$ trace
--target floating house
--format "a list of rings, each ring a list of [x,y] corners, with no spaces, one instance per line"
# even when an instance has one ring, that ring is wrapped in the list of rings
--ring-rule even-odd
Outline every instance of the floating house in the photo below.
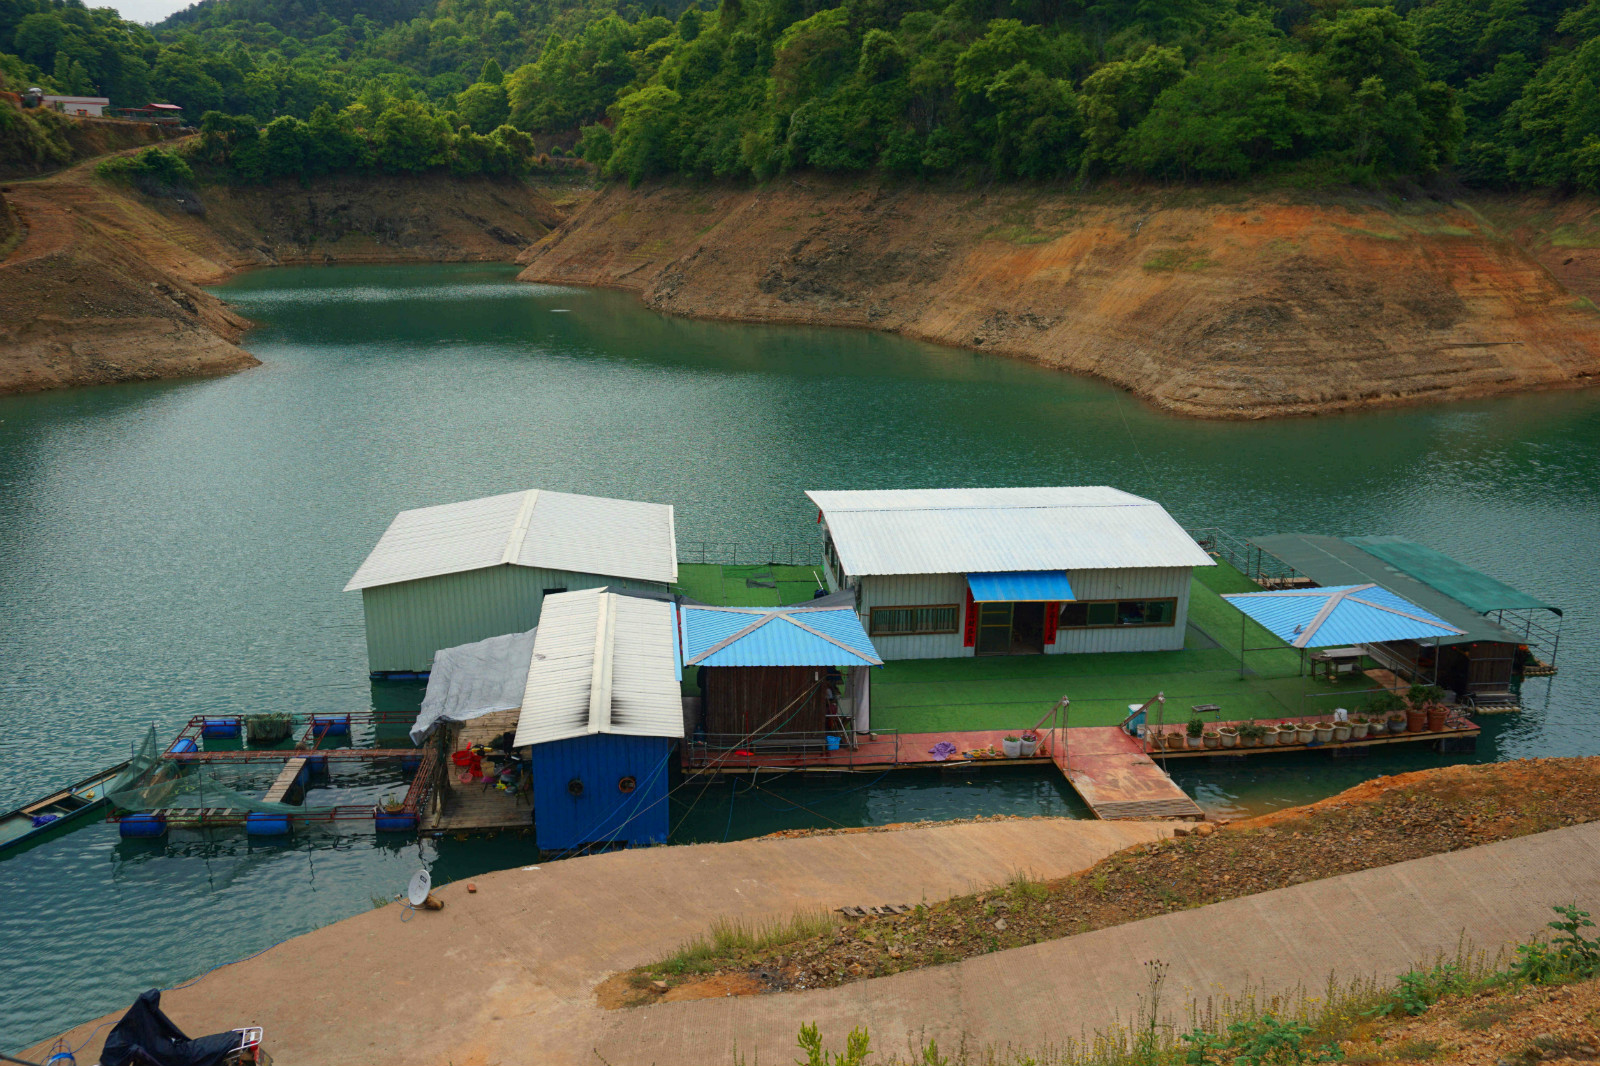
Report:
[[[1559,643],[1561,610],[1425,546],[1394,536],[1342,537],[1296,534],[1255,537],[1249,543],[1287,568],[1289,573],[1265,581],[1282,585],[1347,586],[1373,584],[1418,606],[1456,631],[1430,640],[1369,641],[1362,644],[1369,654],[1401,676],[1433,681],[1471,702],[1481,705],[1510,702],[1513,682],[1534,664],[1536,653],[1552,665]]]
[[[529,749],[537,842],[542,851],[559,851],[620,844],[637,846],[665,842],[669,828],[667,796],[670,763],[676,743],[684,735],[684,707],[671,601],[596,589],[550,596],[537,631],[514,746]]]
[[[45,106],[64,113],[81,117],[101,117],[110,103],[109,98],[101,97],[53,95],[47,94],[42,97]]]
[[[1159,504],[1107,486],[808,492],[825,527],[825,569],[830,589],[852,591],[859,616],[883,660],[964,656],[1174,650],[1183,648],[1192,569],[1216,564]]]
[[[684,603],[678,609],[682,661],[702,691],[694,734],[697,743],[713,749],[791,750],[798,746],[826,746],[828,734],[844,744],[870,728],[870,669],[883,663],[855,612],[852,596],[846,593],[787,607],[718,607]]]
[[[679,576],[672,506],[536,490],[529,490],[469,501],[400,512],[344,589],[362,593],[370,671],[375,678],[426,674],[437,650],[536,627],[546,595],[603,586],[664,592]]]

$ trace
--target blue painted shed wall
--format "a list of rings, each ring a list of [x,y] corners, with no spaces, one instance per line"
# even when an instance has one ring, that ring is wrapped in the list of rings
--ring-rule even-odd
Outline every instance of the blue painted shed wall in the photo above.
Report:
[[[536,843],[542,850],[560,850],[601,841],[625,841],[634,845],[665,843],[669,827],[667,795],[670,769],[666,764],[676,739],[597,734],[532,746],[531,763],[534,787]],[[618,791],[618,782],[625,776],[635,777],[638,787],[630,795]],[[568,791],[568,782],[576,777],[584,782],[583,794],[575,798]]]

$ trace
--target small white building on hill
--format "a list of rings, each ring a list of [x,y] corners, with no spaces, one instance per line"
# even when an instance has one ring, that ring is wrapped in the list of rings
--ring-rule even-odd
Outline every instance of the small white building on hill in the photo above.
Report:
[[[884,660],[992,655],[1175,650],[1183,648],[1192,568],[1216,564],[1159,504],[1106,486],[807,492],[826,528],[825,566],[830,589],[853,589],[863,625]]]

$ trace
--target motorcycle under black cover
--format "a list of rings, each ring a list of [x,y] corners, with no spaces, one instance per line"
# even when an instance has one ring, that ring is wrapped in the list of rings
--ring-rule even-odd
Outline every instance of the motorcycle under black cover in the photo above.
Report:
[[[142,994],[109,1034],[100,1057],[101,1066],[218,1066],[239,1043],[239,1035],[233,1031],[190,1039],[160,1010],[160,990],[152,989]]]

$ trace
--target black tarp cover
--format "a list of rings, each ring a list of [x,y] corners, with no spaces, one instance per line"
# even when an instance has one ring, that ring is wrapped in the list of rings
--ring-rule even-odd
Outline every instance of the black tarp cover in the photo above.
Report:
[[[160,1010],[160,990],[152,989],[143,993],[108,1035],[100,1059],[101,1066],[218,1066],[239,1043],[239,1033],[232,1031],[190,1039]]]

